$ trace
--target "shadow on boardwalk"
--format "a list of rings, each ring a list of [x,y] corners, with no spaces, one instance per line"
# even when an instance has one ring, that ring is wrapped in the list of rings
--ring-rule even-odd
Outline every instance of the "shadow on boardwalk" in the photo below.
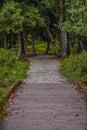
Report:
[[[16,93],[16,97],[15,97],[12,105],[8,108],[8,112],[10,113],[0,125],[0,130],[87,130],[87,106],[85,100],[83,96],[78,94],[74,89],[71,84],[69,84],[67,80],[60,74],[59,69],[59,63],[53,56],[47,55],[37,55],[39,56],[28,58],[31,62],[31,66],[29,72],[28,70],[28,75],[22,85],[20,85],[19,89]]]

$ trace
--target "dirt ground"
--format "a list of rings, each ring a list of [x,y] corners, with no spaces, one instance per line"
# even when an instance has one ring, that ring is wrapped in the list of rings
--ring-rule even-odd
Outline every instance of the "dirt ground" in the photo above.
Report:
[[[24,80],[23,84],[20,85],[18,90],[16,91],[16,95],[13,100],[12,103],[8,109],[8,114],[6,118],[0,123],[0,130],[87,130],[87,103],[85,100],[84,96],[79,94],[66,79],[65,77],[60,74],[59,69],[60,64],[55,58],[53,55],[38,55],[34,57],[30,57],[29,59],[31,62],[31,66],[27,73],[28,77]]]

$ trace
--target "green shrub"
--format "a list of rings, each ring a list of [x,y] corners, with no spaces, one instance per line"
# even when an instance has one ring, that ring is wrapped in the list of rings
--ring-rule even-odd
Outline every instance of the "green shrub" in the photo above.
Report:
[[[47,43],[43,41],[36,40],[35,43],[36,52],[44,52],[45,54],[46,50]]]
[[[6,105],[5,102],[7,101],[4,99],[4,95],[10,85],[19,80],[23,80],[26,76],[26,72],[29,66],[29,62],[27,61],[19,61],[15,54],[16,53],[14,53],[10,50],[8,50],[0,49],[0,112],[1,114],[4,109]]]
[[[0,111],[2,111],[4,102],[4,95],[3,97],[5,90],[2,88],[0,88]]]
[[[36,52],[40,52],[45,53],[46,51],[47,46],[47,42],[38,40],[35,40],[35,46]],[[49,53],[54,54],[54,49],[51,43],[50,46],[48,54]],[[29,45],[28,44],[27,51],[31,52],[32,51],[32,47],[33,46]],[[55,40],[57,48],[60,49],[59,44],[60,43],[56,40]]]
[[[13,69],[14,71],[17,66],[17,58],[14,53],[13,54],[10,50],[6,50],[2,49],[0,51],[0,87],[7,87],[9,84],[11,80],[11,75],[13,71]]]
[[[61,68],[60,69],[62,73],[66,76],[72,81],[74,82],[77,81],[84,83],[87,85],[87,52],[83,52],[83,53],[76,55],[71,55],[71,56],[67,58],[62,61]]]
[[[22,62],[18,61],[18,59],[14,53],[9,50],[7,50],[1,49],[0,52],[0,87],[6,87],[13,83],[14,81],[19,79],[20,78],[19,75],[20,74],[22,73],[25,72],[25,71],[27,67],[25,66],[29,66],[27,64],[29,63],[25,62]],[[24,76],[23,73],[21,77],[22,78]]]

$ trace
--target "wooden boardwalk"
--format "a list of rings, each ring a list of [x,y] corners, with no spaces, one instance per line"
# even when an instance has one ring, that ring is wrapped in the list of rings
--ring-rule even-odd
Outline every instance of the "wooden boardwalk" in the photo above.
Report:
[[[16,93],[16,97],[14,98],[13,103],[8,109],[8,112],[12,114],[8,116],[7,116],[4,121],[0,124],[0,130],[87,130],[87,105],[85,100],[83,96],[81,95],[76,91],[74,89],[70,83],[61,75],[59,71],[59,67],[60,63],[52,56],[48,55],[37,55],[39,56],[29,58],[30,61],[31,59],[31,66],[27,77]]]

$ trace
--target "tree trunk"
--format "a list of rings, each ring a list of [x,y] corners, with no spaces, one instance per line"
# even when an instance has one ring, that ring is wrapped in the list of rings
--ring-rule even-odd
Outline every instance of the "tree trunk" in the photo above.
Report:
[[[32,48],[32,52],[34,56],[36,55],[35,44],[34,43],[35,37],[33,32],[32,35],[32,42],[31,40]]]
[[[13,35],[10,31],[10,35],[9,33],[7,36],[8,48],[10,49],[12,47],[12,43]]]
[[[18,33],[17,38],[18,36],[18,58],[20,59],[23,53],[24,54],[25,53],[24,44],[23,33]]]
[[[13,45],[14,37],[14,35],[13,33],[10,41],[10,49]]]
[[[47,44],[46,53],[47,55],[50,47],[50,41],[48,39]]]
[[[0,34],[0,47],[3,48],[4,48],[3,42],[4,40],[3,41],[4,37],[3,34]]]
[[[24,41],[24,44],[26,52],[27,53],[28,41],[26,38]]]
[[[19,59],[21,58],[22,54],[22,47],[21,40],[21,36],[19,32],[17,36],[18,40],[18,54],[17,55]]]
[[[7,49],[7,37],[5,32],[4,35],[4,48]]]
[[[62,57],[64,57],[68,54],[70,53],[70,49],[69,45],[68,38],[66,30],[60,30],[60,41],[59,39],[60,42],[61,52],[60,52]],[[65,21],[65,0],[59,0],[60,8],[60,13],[59,11],[60,15],[59,22],[61,23]],[[68,51],[68,52],[67,53],[67,51]]]
[[[23,31],[21,34],[21,38],[22,50],[23,55],[25,52],[24,42]]]
[[[78,53],[79,53],[85,50],[83,45],[82,40],[81,38],[77,38],[79,39],[78,42]]]
[[[87,50],[87,38],[83,38],[83,44],[84,50]]]
[[[55,54],[58,58],[58,53],[59,55],[58,50],[56,46],[55,41],[51,33],[49,28],[45,25],[45,27],[47,31],[47,33],[52,44],[54,48]]]
[[[66,30],[63,30],[61,36],[61,40],[62,44],[61,47],[62,57],[66,57],[65,56],[70,54],[70,48],[68,40],[68,38]]]

